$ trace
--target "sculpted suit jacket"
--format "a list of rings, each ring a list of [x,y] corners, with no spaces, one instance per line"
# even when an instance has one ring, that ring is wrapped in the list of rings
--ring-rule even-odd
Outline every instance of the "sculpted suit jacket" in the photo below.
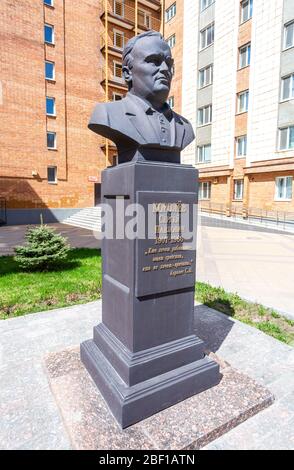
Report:
[[[164,116],[152,109],[150,105],[140,98],[127,92],[126,97],[119,101],[104,103],[99,103],[95,107],[88,126],[94,132],[107,138],[115,143],[118,150],[119,156],[135,151],[140,147],[145,147],[161,149],[181,151],[194,140],[194,134],[193,129],[189,121],[171,110],[166,102],[165,107]],[[160,122],[164,122],[168,135],[173,136],[164,142],[161,133],[162,130]]]

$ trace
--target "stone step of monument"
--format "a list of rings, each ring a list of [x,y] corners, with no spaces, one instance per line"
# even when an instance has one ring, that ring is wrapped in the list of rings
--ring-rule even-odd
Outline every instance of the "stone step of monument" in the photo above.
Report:
[[[72,226],[83,228],[89,230],[97,231],[101,231],[101,207],[97,206],[94,207],[82,209],[73,215],[65,219],[62,223]]]

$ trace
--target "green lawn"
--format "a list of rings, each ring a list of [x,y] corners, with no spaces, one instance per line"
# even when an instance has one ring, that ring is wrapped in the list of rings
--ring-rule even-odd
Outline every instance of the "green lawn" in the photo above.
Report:
[[[68,261],[64,266],[58,269],[46,272],[21,272],[16,263],[11,256],[0,257],[0,319],[5,319],[30,313],[82,303],[98,299],[101,297],[101,254],[99,249],[82,249],[72,249],[69,254]]]
[[[236,294],[226,292],[225,289],[213,287],[204,283],[198,282],[196,286],[196,291],[195,298],[200,302],[229,316],[231,316],[249,325],[257,328],[269,335],[281,341],[294,346],[294,321],[288,319],[280,315],[276,312],[259,304],[248,302],[242,299]]]
[[[21,271],[11,256],[0,257],[0,319],[6,319],[30,313],[84,303],[101,298],[101,285],[102,271],[100,249],[71,249],[67,263],[58,269],[46,272],[38,272],[30,273]],[[202,303],[259,329],[265,333],[288,344],[294,345],[294,322],[281,316],[276,312],[261,305],[245,301],[235,294],[225,292],[222,288],[217,288],[198,282],[196,286],[195,298]]]

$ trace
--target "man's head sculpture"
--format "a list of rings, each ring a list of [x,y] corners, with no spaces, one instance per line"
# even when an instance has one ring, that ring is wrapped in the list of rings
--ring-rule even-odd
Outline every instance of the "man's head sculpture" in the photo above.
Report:
[[[144,159],[180,163],[180,151],[194,140],[194,133],[191,124],[184,118],[171,110],[166,101],[170,91],[173,73],[173,60],[170,47],[161,34],[155,31],[148,31],[130,39],[123,50],[122,65],[123,76],[128,88],[127,96],[119,101],[97,104],[90,120],[89,129],[113,141],[117,146],[119,164],[135,159]]]
[[[159,106],[164,104],[169,94],[172,79],[173,69],[173,61],[170,47],[159,32],[149,31],[136,36],[129,40],[123,51],[123,75],[129,89],[132,93],[145,99],[154,105],[158,104]]]

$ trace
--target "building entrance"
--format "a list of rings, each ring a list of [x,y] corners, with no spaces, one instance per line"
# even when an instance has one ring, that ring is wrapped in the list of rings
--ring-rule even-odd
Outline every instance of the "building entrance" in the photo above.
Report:
[[[101,183],[95,183],[94,186],[94,202],[95,206],[97,206],[101,204]]]

